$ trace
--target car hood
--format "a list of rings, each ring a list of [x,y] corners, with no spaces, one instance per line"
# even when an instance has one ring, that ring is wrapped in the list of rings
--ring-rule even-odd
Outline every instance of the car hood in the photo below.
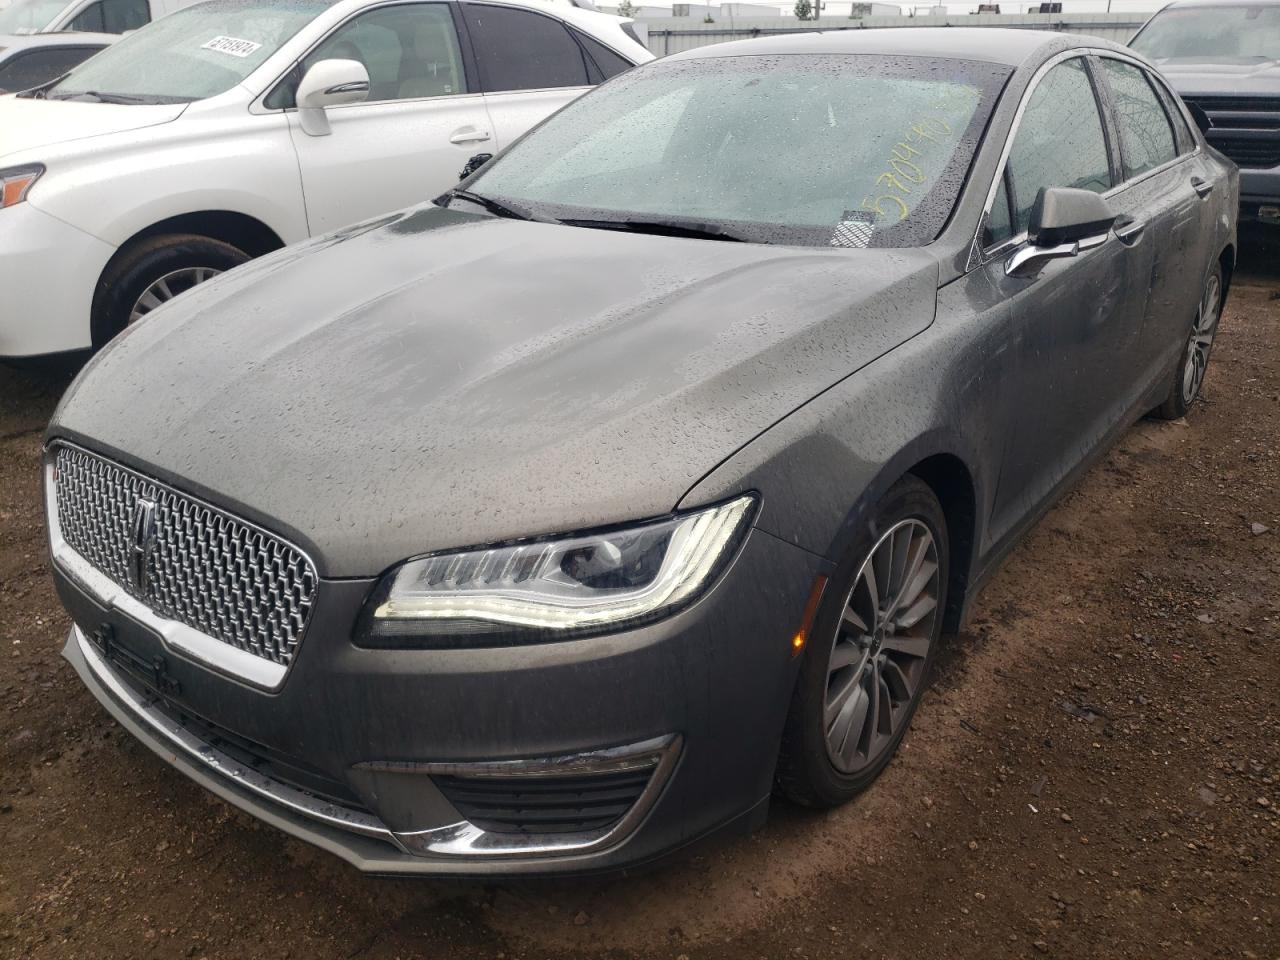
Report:
[[[1272,96],[1280,93],[1280,62],[1274,59],[1262,60],[1251,58],[1172,58],[1154,61],[1180,95],[1249,94]]]
[[[181,115],[187,104],[134,105],[42,100],[7,95],[0,97],[0,161],[17,154],[32,152],[31,160],[39,161],[38,149],[75,140],[87,139],[103,135],[130,131],[172,121]]]
[[[186,294],[120,336],[89,365],[66,393],[49,433],[79,440],[294,538],[313,553],[323,576],[368,576],[421,552],[634,520],[667,513],[704,474],[788,413],[933,322],[938,265],[925,251],[811,249],[639,235],[474,216],[426,207],[281,251]]]

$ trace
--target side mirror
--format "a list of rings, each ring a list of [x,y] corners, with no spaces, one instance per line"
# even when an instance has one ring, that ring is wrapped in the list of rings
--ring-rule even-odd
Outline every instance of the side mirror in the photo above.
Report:
[[[363,101],[368,97],[370,87],[368,73],[363,64],[354,60],[333,59],[317,62],[308,70],[298,85],[296,97],[300,123],[304,132],[312,136],[326,136],[331,132],[325,108]]]
[[[465,180],[493,158],[493,153],[479,153],[472,156],[467,162],[459,174],[459,181]]]
[[[1202,135],[1207,135],[1208,131],[1213,127],[1212,121],[1205,111],[1196,102],[1184,101],[1195,123]]]
[[[1098,194],[1087,190],[1061,187],[1041,188],[1031,212],[1027,243],[1014,252],[1006,262],[1006,274],[1025,278],[1036,276],[1050,260],[1077,256],[1081,250],[1101,245],[1117,218],[1107,201]]]

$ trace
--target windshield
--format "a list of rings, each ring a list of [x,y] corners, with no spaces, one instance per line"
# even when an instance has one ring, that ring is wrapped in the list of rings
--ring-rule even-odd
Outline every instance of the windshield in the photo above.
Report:
[[[555,219],[675,221],[719,228],[736,238],[759,242],[853,246],[913,246],[931,242],[946,221],[996,96],[1009,72],[1004,66],[966,61],[862,55],[727,56],[656,63],[622,75],[564,109],[484,169],[468,190]]]
[[[1260,59],[1280,59],[1280,5],[1260,5],[1218,6],[1209,7],[1176,7],[1166,9],[1154,17],[1131,41],[1130,47],[1154,60],[1183,58]]]
[[[68,0],[15,0],[11,5],[0,11],[0,34],[21,35],[37,33],[46,29],[68,4]]]
[[[49,99],[89,98],[120,102],[170,103],[194,101],[218,95],[240,83],[329,4],[321,0],[281,3],[259,0],[215,0],[165,16],[86,61],[45,92]]]

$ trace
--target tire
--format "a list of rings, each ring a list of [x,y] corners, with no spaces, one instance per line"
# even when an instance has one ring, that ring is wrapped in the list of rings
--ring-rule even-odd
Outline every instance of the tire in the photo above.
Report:
[[[166,234],[147,238],[125,248],[115,256],[99,280],[92,308],[92,334],[94,346],[98,348],[127,327],[142,296],[166,278],[173,278],[172,286],[166,285],[174,295],[201,281],[194,279],[207,273],[207,278],[249,261],[249,255],[229,244],[203,236],[184,234]]]
[[[1224,273],[1220,263],[1215,263],[1206,280],[1200,303],[1178,361],[1170,377],[1166,396],[1162,403],[1150,413],[1152,417],[1165,420],[1174,420],[1185,416],[1202,388],[1225,297]]]
[[[870,523],[859,535],[829,583],[804,654],[783,735],[776,778],[780,793],[805,807],[828,808],[843,804],[868,787],[889,763],[905,735],[924,692],[939,644],[949,571],[949,546],[945,517],[936,496],[924,482],[910,474],[897,482],[875,506]],[[925,543],[924,530],[932,538],[933,554],[926,547],[922,574],[930,557],[935,566],[919,596],[931,595],[933,608],[912,626],[888,631],[878,623],[867,633],[846,619],[846,608],[859,621],[871,620],[867,570],[873,580],[888,580],[891,589],[876,591],[891,598],[909,578],[905,569],[894,582],[895,562],[881,567],[884,546],[906,548],[904,566],[912,560],[917,544]],[[872,686],[882,701],[888,692],[888,712],[881,711],[875,728],[859,725],[857,699],[867,698],[866,717],[873,717]],[[837,721],[829,727],[825,716],[852,682],[858,688],[835,713]],[[848,709],[848,731],[858,726],[858,742],[840,736],[837,727]],[[895,616],[902,623],[915,614],[917,600],[909,601]],[[884,660],[892,661],[898,673],[894,676]],[[911,655],[893,647],[911,647]],[[840,665],[854,656],[859,662]]]

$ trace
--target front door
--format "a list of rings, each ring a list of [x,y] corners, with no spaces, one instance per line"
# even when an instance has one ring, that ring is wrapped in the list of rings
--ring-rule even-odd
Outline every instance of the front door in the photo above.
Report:
[[[492,152],[492,129],[484,99],[467,78],[457,31],[448,3],[407,3],[374,8],[342,24],[303,61],[303,70],[323,59],[354,59],[364,64],[370,76],[370,95],[364,102],[328,109],[331,134],[314,138],[302,130],[296,112],[290,113],[290,130],[300,165],[310,232],[314,235],[433,198],[456,184],[467,159],[479,152]]]
[[[1009,342],[1004,345],[1001,374],[1017,383],[1012,395],[1031,399],[1011,413],[993,508],[992,535],[997,540],[1050,496],[1060,482],[1124,416],[1124,384],[1116,382],[1121,370],[1140,343],[1153,244],[1133,235],[1123,239],[1111,231],[1074,257],[1052,261],[1034,278],[1010,277],[1004,269],[1008,254],[1022,244],[1039,191],[1051,187],[1071,187],[1105,193],[1117,180],[1091,75],[1084,59],[1078,56],[1055,65],[1042,78],[1029,99],[1014,139],[988,223],[987,247],[994,252],[985,266],[991,285],[1010,308]]]

